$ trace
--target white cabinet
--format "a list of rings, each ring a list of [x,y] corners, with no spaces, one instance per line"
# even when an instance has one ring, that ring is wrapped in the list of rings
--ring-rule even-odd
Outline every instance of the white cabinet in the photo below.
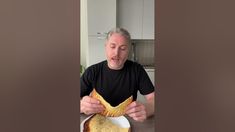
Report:
[[[88,54],[88,58],[87,65],[89,66],[102,61],[106,59],[105,52],[105,41],[104,39],[100,39],[96,37],[88,37],[88,43],[89,43],[88,47],[89,51]]]
[[[143,9],[143,39],[154,39],[154,0],[144,0]]]
[[[89,66],[102,61],[106,59],[105,52],[105,48],[104,46],[105,42],[105,38],[108,31],[113,28],[116,27],[116,0],[87,0],[87,4],[88,26],[88,53],[86,58],[87,66]]]
[[[145,68],[145,70],[147,73],[150,79],[154,86],[155,84],[155,69],[153,68]]]
[[[142,25],[143,5],[142,1],[144,0],[118,0],[118,4],[117,9],[118,13],[117,20],[117,25],[126,29],[130,32],[132,39],[136,39],[141,38],[142,34]]]
[[[106,33],[112,28],[116,27],[116,0],[87,0],[88,10],[88,35],[91,36],[102,35]]]
[[[154,0],[118,0],[117,5],[118,5],[117,8],[118,13],[117,18],[117,25],[121,27],[125,28],[130,32],[132,39],[154,39]]]

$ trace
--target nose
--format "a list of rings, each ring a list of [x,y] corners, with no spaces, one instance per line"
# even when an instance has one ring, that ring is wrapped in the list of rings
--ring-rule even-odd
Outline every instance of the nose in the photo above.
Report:
[[[115,56],[118,56],[119,54],[119,48],[116,48],[114,51]]]

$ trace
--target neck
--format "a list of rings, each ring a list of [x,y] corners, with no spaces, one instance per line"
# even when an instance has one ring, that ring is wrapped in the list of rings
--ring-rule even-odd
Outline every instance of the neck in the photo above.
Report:
[[[108,62],[108,67],[113,70],[121,70],[123,68],[123,64],[121,67],[115,68],[111,66],[110,65]]]

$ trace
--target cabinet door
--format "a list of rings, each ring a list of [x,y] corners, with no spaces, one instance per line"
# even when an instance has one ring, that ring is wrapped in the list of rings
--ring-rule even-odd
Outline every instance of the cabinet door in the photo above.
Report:
[[[118,10],[118,14],[117,25],[126,29],[130,32],[132,39],[142,39],[142,24],[143,6],[143,0],[118,0],[117,6]]]
[[[116,27],[116,0],[87,0],[88,16],[88,35],[91,36],[97,35],[101,34],[102,35],[106,33],[111,29],[115,27]]]
[[[143,13],[143,39],[154,39],[154,0],[144,0]]]
[[[88,46],[88,51],[87,66],[89,66],[102,61],[106,59],[105,52],[105,40],[103,39],[99,39],[96,37],[89,37],[88,40],[89,45]]]
[[[155,70],[153,69],[145,69],[150,79],[154,86],[155,84],[155,78],[154,73],[155,75]]]

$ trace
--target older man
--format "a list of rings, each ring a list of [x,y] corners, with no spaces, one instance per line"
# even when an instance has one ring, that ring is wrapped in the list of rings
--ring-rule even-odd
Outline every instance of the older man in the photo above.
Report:
[[[96,99],[89,96],[94,87],[96,91],[109,103],[113,106],[116,106],[128,98],[128,97],[133,96],[134,101],[126,107],[125,113],[132,118],[137,121],[144,121],[148,117],[154,114],[154,87],[149,78],[143,67],[138,63],[127,60],[128,58],[129,51],[131,47],[131,39],[130,35],[126,29],[120,28],[115,28],[110,31],[107,36],[105,44],[105,48],[107,60],[101,62],[91,66],[87,68],[81,78],[81,96],[82,98],[80,102],[81,107],[80,112],[88,115],[90,114],[99,113],[104,110],[104,106]],[[143,94],[146,100],[146,103],[141,103],[136,100],[138,91]]]

